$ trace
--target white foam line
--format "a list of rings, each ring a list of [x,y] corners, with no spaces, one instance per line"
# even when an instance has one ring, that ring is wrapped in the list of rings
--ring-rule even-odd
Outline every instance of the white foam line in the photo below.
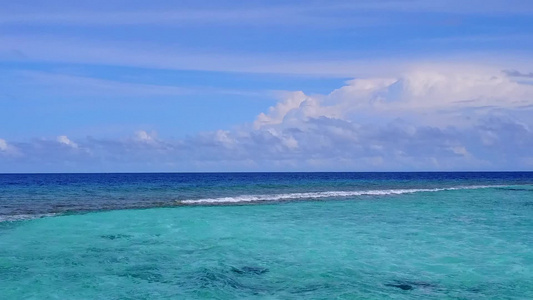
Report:
[[[33,214],[35,215],[29,214],[9,215],[0,215],[0,222],[11,222],[15,221],[28,220],[55,216],[58,214],[54,213],[45,213],[43,214]]]
[[[181,204],[205,204],[244,203],[249,202],[272,201],[294,200],[303,199],[314,199],[338,197],[365,196],[363,195],[376,196],[394,195],[407,194],[421,192],[433,192],[454,190],[475,189],[502,187],[494,185],[495,186],[468,186],[444,188],[422,189],[399,189],[377,190],[355,191],[333,191],[319,192],[297,193],[276,194],[268,195],[243,195],[232,197],[208,198],[200,199],[178,200],[177,202]]]

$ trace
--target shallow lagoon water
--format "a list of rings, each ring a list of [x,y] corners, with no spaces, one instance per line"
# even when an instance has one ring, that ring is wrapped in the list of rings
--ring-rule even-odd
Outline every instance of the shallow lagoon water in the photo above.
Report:
[[[182,206],[159,208],[115,210],[0,223],[0,294],[5,299],[312,299],[533,299],[533,186],[523,184],[473,189],[426,191],[402,194],[354,196],[255,205],[205,206]]]

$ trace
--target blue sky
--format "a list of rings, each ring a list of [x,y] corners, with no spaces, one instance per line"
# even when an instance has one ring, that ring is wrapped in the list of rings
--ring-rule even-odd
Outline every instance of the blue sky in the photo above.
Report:
[[[418,0],[330,1],[102,1],[33,0],[4,2],[0,8],[0,172],[280,171],[400,171],[533,170],[533,2],[525,0],[422,1]]]

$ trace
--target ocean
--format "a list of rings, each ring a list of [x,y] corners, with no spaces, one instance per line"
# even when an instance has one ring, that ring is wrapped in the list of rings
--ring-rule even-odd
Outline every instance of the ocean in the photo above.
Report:
[[[470,172],[432,173],[163,173],[141,174],[0,174],[0,299],[533,299],[533,172]]]

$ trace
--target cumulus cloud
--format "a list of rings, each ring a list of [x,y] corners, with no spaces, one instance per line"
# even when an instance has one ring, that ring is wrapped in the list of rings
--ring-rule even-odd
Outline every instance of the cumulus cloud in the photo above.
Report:
[[[139,142],[145,143],[152,144],[156,142],[156,133],[154,132],[149,133],[143,130],[142,130],[135,132],[135,140]]]
[[[528,147],[533,147],[531,124],[528,112],[533,106],[533,86],[519,82],[504,72],[483,68],[462,68],[458,66],[449,66],[438,68],[428,66],[413,69],[396,78],[360,78],[347,81],[346,85],[326,95],[307,95],[301,91],[285,93],[279,103],[257,116],[253,130],[237,133],[233,137],[249,156],[269,160],[295,160],[297,166],[331,166],[370,170],[377,167],[381,169],[473,169],[498,168],[510,163],[515,168],[521,167],[518,157],[526,156]]]
[[[56,139],[61,147],[90,149],[91,151],[63,154],[67,149],[57,149],[46,152],[51,160],[76,162],[80,165],[103,166],[130,166],[127,170],[170,171],[321,170],[367,171],[408,170],[499,170],[506,169],[525,170],[531,167],[531,150],[533,146],[533,135],[531,113],[533,106],[533,85],[516,81],[513,76],[499,70],[454,68],[433,68],[421,67],[394,78],[359,78],[348,81],[345,85],[325,95],[308,95],[302,91],[280,93],[280,102],[257,116],[254,123],[231,130],[218,130],[200,133],[181,139],[171,140],[158,138],[156,132],[141,130],[128,138],[114,140],[93,138],[78,139],[76,144],[64,135]],[[52,149],[53,145],[45,140],[15,145],[32,158],[43,157],[44,149]],[[0,151],[5,151],[7,143],[0,140]]]
[[[159,154],[166,153],[173,150],[177,145],[166,141],[159,139],[156,131],[138,130],[140,131],[136,131],[132,138],[131,137],[124,140],[120,141],[120,143],[127,146],[129,151],[134,151],[147,152],[154,151]],[[96,143],[99,140],[95,140]]]
[[[7,151],[8,147],[8,144],[7,143],[4,139],[0,139],[0,151]]]
[[[57,142],[61,144],[74,149],[78,149],[78,144],[70,140],[67,136],[63,135],[62,136],[58,136],[56,139]]]
[[[306,96],[301,90],[297,92],[290,92],[283,93],[283,101],[279,102],[276,106],[269,108],[269,112],[267,114],[263,113],[259,115],[254,123],[255,128],[257,129],[265,125],[281,124],[286,114],[291,111],[300,107],[301,104],[308,99],[312,100]]]
[[[10,144],[5,140],[0,138],[0,157],[1,155],[8,156],[19,156],[20,154],[18,149],[14,146]]]
[[[489,73],[485,70],[474,72],[460,69],[452,71],[448,70],[427,70],[423,69],[408,72],[397,78],[353,79],[344,86],[323,97],[313,97],[307,96],[301,92],[297,92],[276,106],[271,108],[268,115],[260,114],[255,124],[273,124],[278,123],[289,115],[303,117],[316,117],[321,116],[345,119],[352,112],[373,110],[377,113],[387,111],[408,111],[417,112],[424,110],[479,108],[485,107],[516,108],[533,105],[533,86],[516,82],[511,77],[499,72]]]

